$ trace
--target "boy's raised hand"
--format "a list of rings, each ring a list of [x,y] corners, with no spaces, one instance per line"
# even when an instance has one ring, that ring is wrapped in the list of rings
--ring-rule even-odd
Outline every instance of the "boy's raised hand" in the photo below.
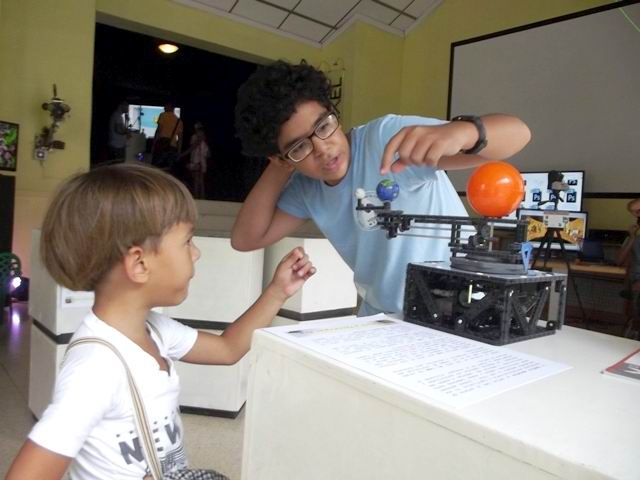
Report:
[[[477,139],[477,132],[474,126],[465,122],[453,122],[446,124],[431,126],[408,126],[403,128],[391,138],[385,148],[381,164],[380,173],[383,175],[389,172],[398,173],[408,166],[413,165],[427,166],[436,169],[442,157],[456,155],[468,145],[473,145]],[[476,139],[472,138],[475,133]]]
[[[290,297],[299,290],[308,278],[315,274],[316,269],[309,260],[308,256],[300,246],[294,249],[283,258],[276,269],[271,285],[275,290],[283,295],[285,299]]]

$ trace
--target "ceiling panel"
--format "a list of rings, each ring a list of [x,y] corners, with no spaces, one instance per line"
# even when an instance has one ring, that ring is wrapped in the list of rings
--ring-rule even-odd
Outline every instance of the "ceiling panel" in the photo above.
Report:
[[[406,12],[418,18],[425,14],[430,12],[434,8],[444,0],[415,0],[406,8]]]
[[[390,27],[389,31],[402,35],[406,32],[422,17],[431,13],[443,0],[173,0],[178,3],[193,6],[219,14],[223,11],[240,19],[248,19],[278,31],[285,32],[306,41],[316,42],[319,46],[331,41],[336,35],[329,35],[350,20],[356,15],[370,19],[373,24]]]
[[[395,19],[391,26],[398,29],[402,31],[405,31],[409,29],[415,22],[411,17],[408,17],[404,15],[400,15],[399,17]]]
[[[270,3],[288,9],[286,10],[290,10],[292,9],[298,4],[299,0],[264,0],[266,4],[267,3]]]
[[[370,0],[364,0],[355,8],[356,12],[378,21],[389,26],[398,15],[398,12],[385,6]]]
[[[237,0],[193,0],[193,3],[200,4],[204,6],[207,6],[223,10],[227,12],[231,10],[236,1]]]
[[[329,25],[335,26],[344,16],[348,14],[352,7],[358,3],[358,0],[302,0],[295,10],[295,11]]]
[[[236,14],[254,21],[258,22],[277,28],[286,17],[287,13],[281,9],[275,8],[264,3],[254,0],[239,0],[236,6],[233,8],[232,13]]]
[[[294,15],[290,15],[279,29],[287,32],[292,33],[308,40],[319,42],[329,33],[331,29],[314,22],[305,19]]]
[[[412,0],[380,0],[379,3],[382,3],[390,6],[394,8],[400,10],[404,10],[411,2],[412,4]]]
[[[395,19],[391,25],[393,27],[404,32],[411,28],[415,22],[412,18],[405,15],[401,15]]]

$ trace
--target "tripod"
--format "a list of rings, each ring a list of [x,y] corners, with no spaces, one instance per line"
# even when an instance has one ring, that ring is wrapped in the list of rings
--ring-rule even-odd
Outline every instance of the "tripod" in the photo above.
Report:
[[[583,323],[588,329],[588,319],[575,281],[575,277],[571,274],[571,268],[565,247],[565,242],[561,234],[563,230],[562,228],[552,227],[548,227],[533,258],[532,268],[534,268],[539,256],[542,251],[545,253],[544,258],[543,268],[546,268],[547,262],[549,260],[551,252],[551,246],[555,239],[560,246],[561,256],[566,266],[569,279],[573,287],[580,310]]]

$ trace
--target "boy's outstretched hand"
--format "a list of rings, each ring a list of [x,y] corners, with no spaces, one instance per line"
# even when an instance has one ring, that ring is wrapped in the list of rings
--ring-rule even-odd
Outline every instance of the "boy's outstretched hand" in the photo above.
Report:
[[[308,256],[300,246],[294,249],[281,260],[275,272],[270,286],[276,294],[281,294],[285,300],[297,292],[309,277],[316,273],[316,269],[310,261]]]
[[[222,334],[218,335],[200,331],[196,342],[192,348],[181,360],[190,363],[216,365],[230,365],[235,363],[249,350],[253,332],[258,328],[268,327],[286,300],[301,288],[305,281],[313,275],[316,271],[303,249],[299,247],[293,250],[282,259],[277,267],[272,280],[254,304],[234,322],[227,327]]]

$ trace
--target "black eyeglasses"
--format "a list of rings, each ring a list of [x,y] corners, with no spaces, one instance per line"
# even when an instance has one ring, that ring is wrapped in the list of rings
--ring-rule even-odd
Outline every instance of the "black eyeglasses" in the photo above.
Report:
[[[303,160],[315,149],[312,141],[312,137],[315,136],[322,140],[326,140],[328,138],[336,131],[339,126],[339,122],[337,117],[334,113],[330,113],[318,122],[312,134],[296,142],[284,155],[286,157],[293,162],[297,163]]]

